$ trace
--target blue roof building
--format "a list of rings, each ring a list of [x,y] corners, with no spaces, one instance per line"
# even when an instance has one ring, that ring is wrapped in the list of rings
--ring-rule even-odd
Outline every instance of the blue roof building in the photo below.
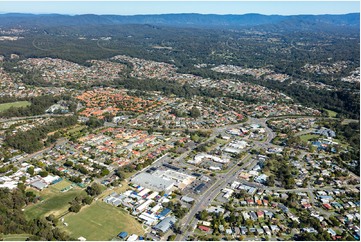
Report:
[[[118,234],[118,237],[122,239],[125,239],[128,235],[128,233],[126,232],[122,232]]]
[[[164,217],[170,213],[172,211],[168,208],[165,208],[159,215],[160,217]]]

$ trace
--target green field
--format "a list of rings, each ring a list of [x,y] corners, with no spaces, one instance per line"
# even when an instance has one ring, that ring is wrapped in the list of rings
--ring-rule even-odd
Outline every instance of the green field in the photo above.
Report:
[[[72,182],[71,182],[67,180],[63,180],[51,186],[53,188],[59,191],[61,191],[61,190],[66,188],[72,185]]]
[[[31,236],[32,235],[26,234],[9,234],[7,235],[3,235],[3,240],[6,241],[26,241],[27,238]]]
[[[69,202],[71,201],[78,195],[85,192],[79,189],[75,190],[71,190],[67,192],[60,192],[54,188],[46,188],[44,191],[40,192],[40,196],[45,199],[44,200],[32,205],[25,207],[25,215],[30,219],[37,218],[44,215],[53,214],[56,216],[58,216],[66,212],[70,205]]]
[[[68,226],[61,225],[75,239],[81,236],[85,237],[88,240],[95,240],[102,241],[109,240],[117,236],[120,232],[125,231],[131,234],[143,235],[144,231],[141,224],[137,221],[125,211],[123,209],[112,206],[101,201],[96,201],[89,206],[82,208],[79,213],[70,213],[64,217],[64,222],[68,224]]]
[[[330,117],[335,118],[337,114],[337,113],[331,110],[325,109],[324,109],[327,113],[329,118]]]
[[[313,138],[319,138],[320,136],[321,135],[311,134],[304,134],[306,135],[301,135],[300,138],[302,141],[308,141]]]
[[[30,105],[31,103],[27,101],[17,101],[19,102],[4,103],[0,104],[0,112],[4,111],[10,108],[11,107],[25,107]]]

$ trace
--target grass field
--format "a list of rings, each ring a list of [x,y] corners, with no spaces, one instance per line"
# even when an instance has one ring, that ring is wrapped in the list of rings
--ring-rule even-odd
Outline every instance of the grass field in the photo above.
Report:
[[[79,189],[71,190],[67,192],[61,192],[54,188],[48,188],[43,191],[39,193],[44,199],[44,200],[35,204],[25,207],[25,215],[30,219],[37,218],[41,216],[45,216],[49,214],[54,214],[56,217],[66,212],[70,205],[69,202],[73,200],[76,196],[85,192]]]
[[[331,110],[325,109],[324,109],[328,114],[328,116],[333,118],[336,117],[337,113]]]
[[[32,235],[26,234],[9,234],[7,235],[3,235],[3,240],[6,241],[26,241],[27,238],[31,236]]]
[[[68,231],[71,236],[76,239],[81,236],[85,237],[88,240],[95,240],[102,241],[109,240],[117,236],[120,232],[125,231],[131,234],[143,235],[144,231],[141,224],[137,221],[125,211],[120,208],[117,208],[101,201],[96,201],[89,206],[82,208],[79,213],[71,213],[64,217],[64,222],[68,224],[68,226],[61,225],[63,226],[61,227]]]
[[[300,138],[302,141],[308,141],[313,138],[319,138],[320,136],[321,135],[311,134],[304,134],[306,135],[301,135]]]
[[[0,104],[0,112],[4,111],[10,108],[11,107],[25,107],[30,105],[31,103],[27,101],[17,101],[19,102],[4,103]]]

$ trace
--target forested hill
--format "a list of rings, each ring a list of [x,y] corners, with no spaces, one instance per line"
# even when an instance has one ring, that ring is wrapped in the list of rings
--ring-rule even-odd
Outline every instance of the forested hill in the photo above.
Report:
[[[291,27],[300,23],[304,26],[310,28],[326,26],[359,28],[360,24],[360,13],[354,13],[339,15],[295,15],[291,16],[254,14],[234,15],[197,14],[171,14],[149,15],[136,15],[132,16],[112,15],[95,15],[91,14],[81,15],[77,15],[43,14],[37,15],[29,14],[9,13],[7,14],[0,14],[0,27],[11,27],[15,26],[32,27],[71,26],[94,25],[134,24],[144,24],[161,25],[185,27],[224,27],[231,28],[274,25],[286,26]]]

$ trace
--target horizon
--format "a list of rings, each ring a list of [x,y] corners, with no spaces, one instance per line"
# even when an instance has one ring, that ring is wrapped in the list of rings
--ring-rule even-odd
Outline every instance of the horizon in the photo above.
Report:
[[[301,1],[255,1],[251,2],[243,1],[210,2],[206,1],[136,1],[132,2],[122,1],[109,1],[105,2],[91,1],[58,2],[40,1],[13,1],[9,2],[0,0],[1,6],[0,14],[34,14],[38,15],[49,14],[57,14],[74,16],[87,14],[102,15],[121,15],[125,16],[146,15],[177,14],[194,14],[237,15],[250,14],[273,15],[281,15],[285,16],[296,15],[320,15],[329,14],[331,15],[340,14],[360,13],[360,1]]]
[[[317,14],[293,14],[289,15],[283,14],[265,14],[252,12],[239,14],[235,14],[231,13],[229,14],[207,13],[161,13],[139,14],[133,14],[129,15],[123,14],[101,14],[89,13],[77,14],[55,13],[37,13],[15,12],[4,12],[4,13],[0,11],[0,15],[12,14],[27,15],[33,15],[37,16],[44,15],[53,15],[74,16],[82,16],[86,15],[105,16],[109,15],[122,16],[144,16],[151,15],[149,16],[164,15],[187,15],[185,14],[192,15],[215,15],[219,16],[234,15],[253,15],[274,16],[305,16],[310,15],[308,16],[327,15],[341,15],[356,14],[360,14],[360,12],[353,12],[341,13],[329,14],[325,13]]]

